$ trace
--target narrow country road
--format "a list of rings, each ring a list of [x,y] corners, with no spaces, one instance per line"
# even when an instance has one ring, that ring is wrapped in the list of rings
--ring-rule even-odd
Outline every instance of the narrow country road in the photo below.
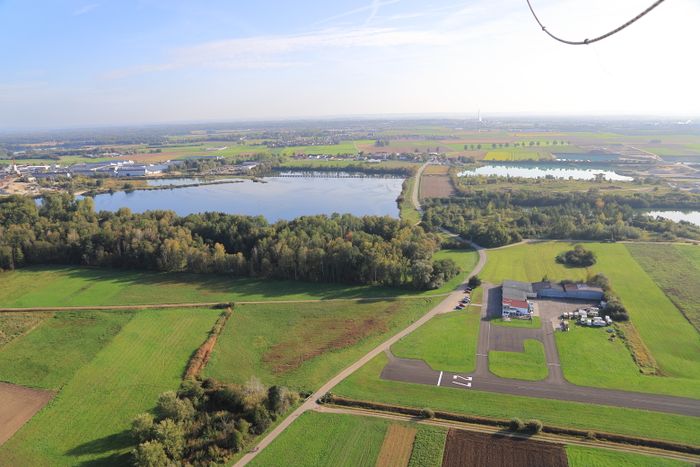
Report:
[[[235,465],[244,466],[253,460],[257,455],[261,451],[271,443],[301,415],[308,410],[314,410],[318,408],[317,400],[371,360],[388,349],[395,343],[421,326],[438,314],[450,311],[454,308],[454,304],[463,297],[463,288],[469,278],[479,273],[486,263],[486,257],[485,250],[477,245],[473,245],[479,255],[479,261],[460,286],[435,307],[420,318],[370,351],[354,363],[349,366],[323,385],[257,444],[256,449],[244,455]],[[420,176],[428,163],[425,163],[417,172],[411,198],[415,208],[420,211],[420,205],[418,199]]]

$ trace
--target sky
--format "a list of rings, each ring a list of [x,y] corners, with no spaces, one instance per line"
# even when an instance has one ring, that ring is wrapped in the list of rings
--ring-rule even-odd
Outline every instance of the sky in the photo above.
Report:
[[[331,1],[119,0],[0,0],[0,130],[161,123],[410,114],[494,115],[499,114],[556,115],[631,115],[693,117],[700,114],[700,64],[696,50],[700,40],[700,0],[668,0],[629,29],[596,44],[573,47],[555,42],[543,33],[531,16],[525,0],[335,0]],[[645,8],[652,0],[530,0],[549,31],[573,39],[591,38],[623,23]]]

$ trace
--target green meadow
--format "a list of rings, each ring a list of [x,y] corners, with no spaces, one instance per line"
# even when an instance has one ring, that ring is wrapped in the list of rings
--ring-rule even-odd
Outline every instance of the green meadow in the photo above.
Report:
[[[566,451],[569,463],[569,467],[690,467],[691,464],[676,460],[633,453],[583,447],[579,446],[567,446]]]
[[[548,373],[544,348],[543,344],[539,340],[528,339],[524,341],[524,352],[490,351],[488,356],[489,370],[494,374],[503,378],[517,379],[533,381],[543,380],[547,377]]]

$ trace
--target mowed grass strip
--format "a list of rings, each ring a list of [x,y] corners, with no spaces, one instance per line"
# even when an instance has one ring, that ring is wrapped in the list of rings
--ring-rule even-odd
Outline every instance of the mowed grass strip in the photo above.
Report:
[[[458,372],[473,372],[476,366],[476,355],[480,318],[480,310],[471,308],[465,310],[452,312],[436,316],[407,336],[403,338],[391,347],[392,353],[398,357],[423,360],[435,370]]]
[[[281,304],[238,305],[219,338],[204,373],[221,381],[242,383],[255,375],[268,385],[280,384],[299,389],[313,390],[378,344],[388,336],[409,325],[437,304],[439,299],[425,299],[415,300]]]
[[[700,331],[700,288],[698,284],[700,276],[700,247],[695,246],[662,244],[658,245],[644,244],[628,244],[627,247],[634,258],[663,291],[683,313],[697,331]]]
[[[541,326],[541,319],[536,316],[531,319],[513,319],[506,321],[501,318],[497,318],[490,321],[490,324],[500,326],[522,328],[539,329]]]
[[[700,398],[700,385],[697,380],[669,377],[646,376],[642,375],[621,338],[610,339],[610,335],[602,329],[572,325],[569,332],[556,332],[555,337],[565,379],[576,385],[617,389],[622,388],[629,391],[646,392],[696,398]]]
[[[398,424],[391,424],[387,430],[376,464],[377,467],[405,467],[408,465],[417,431],[416,428]]]
[[[122,328],[133,316],[133,312],[107,312],[92,311],[88,312],[58,313],[46,319],[28,334],[17,339],[0,349],[0,380],[31,387],[47,389],[57,389],[70,380],[78,369],[92,360],[95,355],[117,335]]]
[[[622,452],[603,449],[599,449],[576,446],[567,446],[566,451],[569,463],[569,467],[690,467],[692,464],[676,460],[634,453]]]
[[[418,425],[418,430],[414,442],[413,448],[409,462],[409,467],[440,467],[442,464],[446,438],[447,434],[447,430],[442,428],[425,425]]]
[[[428,296],[445,292],[445,288],[429,291],[419,291],[408,288],[397,288],[268,280],[245,278],[233,278],[228,275],[207,275],[201,274],[144,272],[123,270],[71,267],[30,267],[10,272],[0,272],[0,307],[45,307],[90,306],[229,302],[234,301],[297,300],[361,298],[423,295]],[[460,281],[456,279],[447,284],[451,291]],[[469,257],[468,252],[458,257]]]
[[[379,454],[389,422],[381,419],[341,414],[307,412],[302,415],[271,444],[257,455],[249,465],[263,467],[279,465],[290,467],[311,467],[318,466],[351,467],[374,466]]]
[[[524,341],[524,352],[490,351],[488,357],[490,371],[498,377],[534,381],[545,379],[548,375],[548,371],[544,347],[540,341],[532,339],[528,339]]]
[[[105,465],[126,465],[131,444],[128,428],[135,415],[153,408],[160,393],[177,388],[189,357],[203,341],[219,314],[220,310],[198,309],[172,310],[138,312],[124,327],[120,333],[87,364],[80,368],[50,404],[37,415],[0,449],[0,465],[49,465],[53,466],[86,464]]]
[[[428,407],[434,410],[442,410],[457,413],[478,415],[508,420],[514,417],[525,419],[537,418],[546,424],[571,427],[587,430],[596,430],[700,445],[700,418],[630,409],[491,393],[471,390],[466,395],[465,390],[381,380],[379,375],[388,362],[387,356],[382,353],[333,389],[333,393],[338,396],[361,400],[373,401],[418,408]]]

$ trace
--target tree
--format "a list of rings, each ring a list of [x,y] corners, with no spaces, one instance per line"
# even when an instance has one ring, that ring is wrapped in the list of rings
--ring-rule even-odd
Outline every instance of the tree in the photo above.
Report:
[[[160,395],[155,409],[159,419],[171,419],[177,421],[182,421],[189,420],[194,414],[194,409],[191,402],[187,399],[179,399],[174,391],[168,391]]]
[[[182,425],[170,419],[165,419],[155,425],[154,430],[155,437],[162,445],[165,452],[171,459],[176,460],[181,459],[185,446],[185,431]]]
[[[573,267],[590,267],[596,263],[596,257],[594,251],[587,250],[580,245],[575,245],[574,250],[569,250],[557,256],[556,260],[558,263],[567,265]]]
[[[132,421],[131,432],[132,437],[141,443],[149,440],[153,438],[154,416],[148,413],[143,413],[136,416]]]
[[[475,288],[481,285],[482,282],[478,275],[474,275],[469,278],[468,282],[468,286],[472,288]]]
[[[511,431],[518,432],[516,431],[521,431],[525,428],[525,424],[521,419],[517,418],[513,418],[509,423],[509,427]]]
[[[148,441],[138,445],[132,452],[134,463],[137,467],[166,467],[171,465],[172,463],[168,458],[162,443],[155,441]]]
[[[536,434],[541,432],[543,428],[544,427],[542,422],[538,420],[534,419],[533,419],[526,421],[526,428],[529,433]]]

